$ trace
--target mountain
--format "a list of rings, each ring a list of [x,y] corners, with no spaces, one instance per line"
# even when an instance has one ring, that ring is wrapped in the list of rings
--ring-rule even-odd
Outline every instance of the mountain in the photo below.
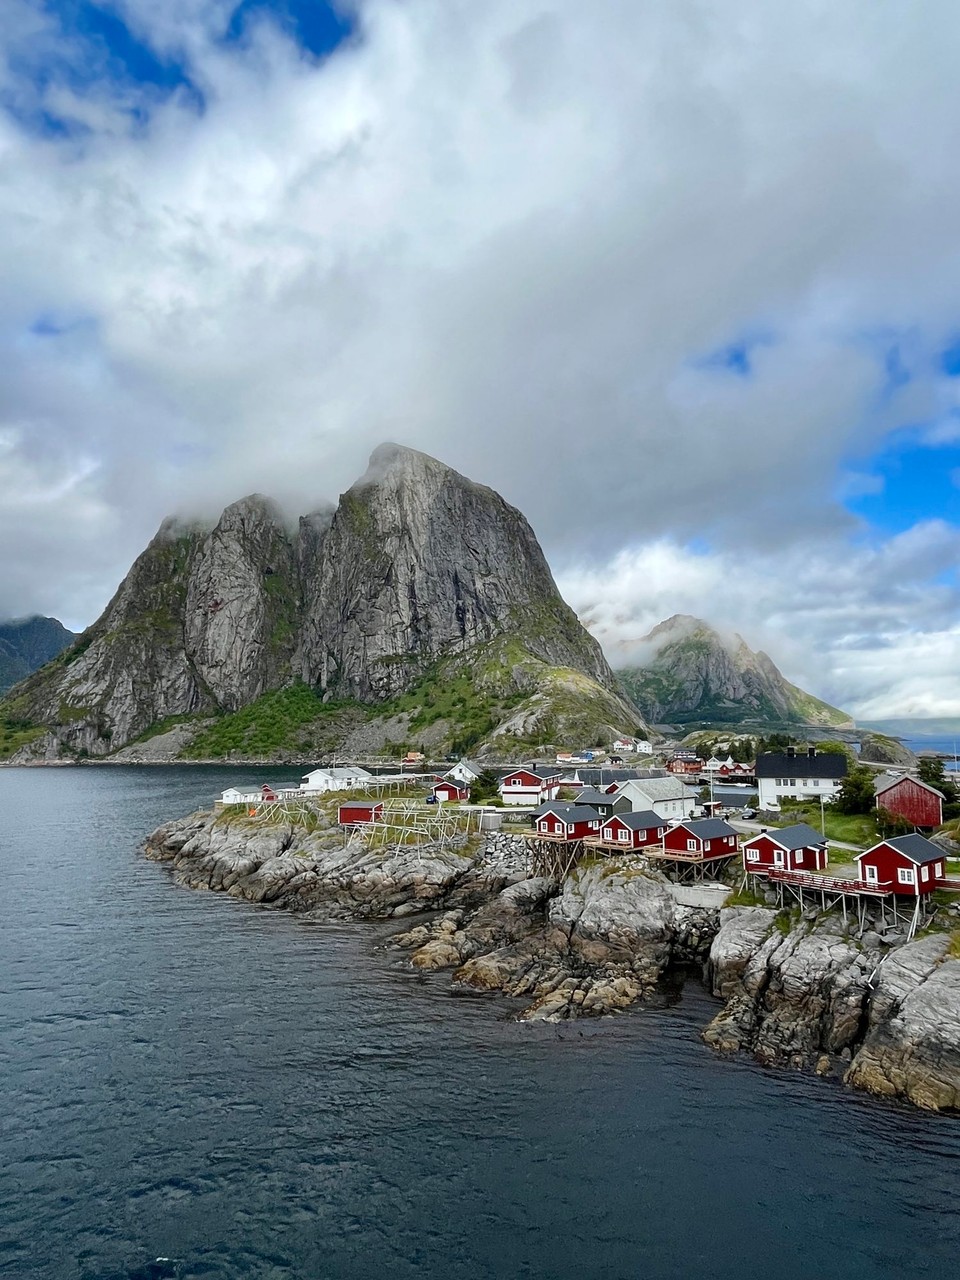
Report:
[[[702,620],[686,615],[675,615],[655,627],[642,641],[646,651],[644,663],[618,672],[621,681],[645,717],[653,723],[687,724],[692,723],[789,725],[789,724],[853,728],[850,716],[788,682],[765,653],[752,651],[738,634],[726,639]]]
[[[366,474],[331,507],[306,515],[292,529],[271,500],[255,494],[229,506],[212,529],[168,518],[132,568],[100,618],[54,661],[16,687],[1,706],[0,752],[57,757],[63,753],[104,756],[139,740],[164,737],[186,756],[311,756],[326,751],[372,752],[402,744],[461,750],[492,739],[505,751],[571,738],[578,742],[644,726],[594,642],[561,598],[532,529],[522,515],[497,494],[422,453],[391,444],[375,449]]]
[[[57,619],[37,615],[0,624],[0,694],[55,657],[75,640],[76,636],[64,627]]]

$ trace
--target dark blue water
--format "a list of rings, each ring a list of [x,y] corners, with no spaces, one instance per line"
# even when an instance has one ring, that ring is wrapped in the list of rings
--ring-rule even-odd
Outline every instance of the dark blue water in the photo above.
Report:
[[[451,997],[443,980],[425,984],[391,968],[391,956],[376,951],[377,927],[315,927],[223,897],[175,888],[164,869],[137,854],[138,839],[162,818],[186,811],[230,783],[263,781],[263,771],[86,768],[0,771],[4,823],[0,939],[0,1274],[26,1278],[239,1277],[457,1278],[796,1280],[954,1275],[960,1246],[960,1123],[863,1100],[827,1083],[715,1058],[696,1037],[714,1004],[692,989],[677,1008],[558,1029],[520,1026],[505,1020],[502,1001]]]
[[[960,746],[960,736],[930,735],[916,735],[911,737],[904,736],[901,740],[908,749],[916,753],[929,750],[952,756],[956,755]],[[952,772],[957,771],[957,762],[954,758],[943,761],[945,770]]]

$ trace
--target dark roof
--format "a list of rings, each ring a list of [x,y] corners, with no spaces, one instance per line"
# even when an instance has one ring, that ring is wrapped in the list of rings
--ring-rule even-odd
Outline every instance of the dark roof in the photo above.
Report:
[[[834,754],[818,754],[814,756],[799,753],[792,755],[785,753],[762,753],[757,757],[755,773],[758,778],[783,777],[799,777],[833,779],[839,779],[846,776],[848,764],[846,755],[838,753]]]
[[[633,812],[615,813],[606,821],[611,821],[615,818],[631,830],[638,830],[666,826],[666,820],[651,810]]]
[[[735,828],[722,819],[709,818],[700,820],[686,821],[675,824],[676,828],[683,829],[702,839],[711,839],[721,836],[736,835]]]
[[[863,853],[855,855],[857,861],[884,844],[893,848],[916,864],[922,864],[942,860],[945,856],[944,851],[927,838],[917,834],[909,834],[884,840],[879,842]]]
[[[608,806],[614,803],[617,798],[615,794],[609,794],[601,792],[595,789],[585,789],[576,796],[576,803],[595,806],[600,805]]]
[[[590,807],[582,805],[559,805],[543,806],[542,808],[554,813],[568,823],[588,821],[596,821],[599,817],[597,811]]]
[[[582,783],[591,786],[598,786],[613,783],[620,783],[648,776],[648,771],[633,768],[601,767],[583,767],[575,766],[574,770]]]
[[[806,823],[800,823],[778,829],[770,829],[752,837],[745,842],[748,846],[761,835],[769,838],[775,843],[787,850],[794,850],[807,847],[822,845],[826,843],[826,838]]]
[[[530,811],[533,817],[538,817],[551,812],[561,812],[570,807],[567,803],[560,801],[549,801],[541,804]]]

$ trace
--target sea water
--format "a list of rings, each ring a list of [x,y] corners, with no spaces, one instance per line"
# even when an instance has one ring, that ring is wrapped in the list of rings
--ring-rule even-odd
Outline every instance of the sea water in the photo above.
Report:
[[[0,911],[0,1274],[31,1280],[152,1280],[160,1276],[300,1278],[623,1280],[824,1280],[954,1276],[960,1254],[960,1122],[879,1102],[806,1075],[763,1070],[745,1057],[720,1059],[701,1043],[698,1032],[719,1006],[693,982],[675,1007],[553,1027],[517,1024],[510,1001],[452,996],[444,975],[424,982],[396,966],[396,953],[378,949],[391,925],[310,926],[286,914],[175,886],[164,866],[144,860],[137,845],[153,825],[205,803],[228,784],[289,781],[295,772],[180,768],[0,769],[3,880]]]

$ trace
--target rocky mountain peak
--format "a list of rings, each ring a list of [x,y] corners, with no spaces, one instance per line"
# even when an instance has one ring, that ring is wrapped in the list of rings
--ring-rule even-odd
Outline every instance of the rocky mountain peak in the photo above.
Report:
[[[847,715],[787,681],[766,653],[752,651],[739,634],[723,635],[702,619],[678,614],[655,626],[640,642],[644,656],[639,664],[618,673],[646,718],[658,723],[739,723],[802,724],[851,727],[853,722]]]

